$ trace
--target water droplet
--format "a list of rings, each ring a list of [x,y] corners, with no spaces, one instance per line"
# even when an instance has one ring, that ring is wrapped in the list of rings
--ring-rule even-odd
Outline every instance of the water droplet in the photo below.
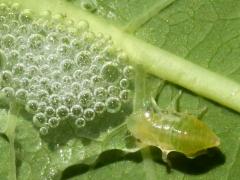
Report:
[[[129,87],[129,83],[130,84],[128,79],[123,78],[123,79],[120,80],[120,87],[123,89],[127,89]]]
[[[88,121],[90,121],[94,119],[95,117],[95,113],[93,109],[89,108],[88,108],[84,110],[84,118]]]
[[[48,127],[44,126],[46,127],[41,127],[39,131],[40,135],[44,136],[48,134]]]
[[[107,112],[111,113],[115,113],[119,111],[120,111],[121,107],[121,100],[120,102],[119,98],[115,97],[110,97],[106,100],[106,104]]]
[[[99,87],[94,90],[94,95],[96,99],[101,101],[106,99],[107,95],[107,93],[106,89],[102,87]]]
[[[60,120],[59,118],[55,117],[51,117],[48,121],[48,123],[51,128],[55,128],[59,126]]]
[[[81,106],[86,107],[90,106],[92,103],[92,99],[93,99],[92,95],[93,96],[91,92],[92,91],[87,90],[83,90],[85,91],[80,92],[78,98]]]
[[[41,112],[44,113],[46,109],[47,105],[46,102],[40,102],[38,105],[38,107],[37,112]]]
[[[56,94],[52,94],[50,97],[49,101],[51,105],[52,104],[53,106],[57,106],[58,105],[60,101],[60,97]]]
[[[79,105],[73,105],[71,109],[71,112],[74,114],[72,115],[80,116],[83,112],[83,108]]]
[[[38,102],[35,100],[29,100],[26,105],[25,108],[27,112],[31,113],[35,113],[37,111],[38,107]]]
[[[58,107],[56,113],[57,111],[57,115],[61,118],[67,117],[69,112],[69,109],[65,106],[62,105]]]
[[[6,70],[7,71],[2,71],[1,76],[1,81],[5,83],[3,84],[10,84],[12,80],[12,73],[10,71]]]
[[[49,106],[47,106],[45,110],[46,115],[49,117],[51,117],[55,115],[55,109],[53,107]]]
[[[47,119],[46,118],[45,114],[40,112],[40,113],[35,114],[33,117],[33,124],[37,127],[41,127],[45,124]]]
[[[119,79],[120,75],[120,73],[118,69],[118,65],[114,63],[110,62],[108,62],[104,64],[101,70],[101,74],[104,80],[108,81],[109,82],[114,82]]]
[[[112,85],[108,87],[108,91],[107,89],[109,95],[112,96],[118,96],[120,91],[119,88],[113,85]]]
[[[80,68],[82,68],[84,66],[90,65],[91,63],[91,56],[89,52],[87,51],[82,51],[78,53],[75,58],[75,61]]]
[[[15,97],[14,96],[15,92],[13,88],[9,87],[5,87],[1,90],[4,96],[4,97],[9,98]]]
[[[104,103],[102,102],[96,102],[94,105],[94,111],[98,114],[102,114],[106,109],[106,107]]]
[[[76,127],[81,128],[85,126],[86,124],[86,122],[84,118],[77,118],[75,122]]]
[[[119,96],[123,103],[124,102],[125,103],[129,101],[130,99],[130,95],[131,91],[129,90],[123,90],[121,91]]]

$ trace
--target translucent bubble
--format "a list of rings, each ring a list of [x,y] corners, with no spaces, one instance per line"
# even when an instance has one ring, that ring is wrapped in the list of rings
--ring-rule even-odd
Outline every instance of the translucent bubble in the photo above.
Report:
[[[11,9],[13,12],[17,12],[20,8],[20,4],[18,3],[14,3],[11,5]]]
[[[75,58],[75,61],[79,67],[87,66],[91,64],[91,56],[90,52],[86,51],[82,51],[78,53]]]
[[[85,91],[80,92],[78,96],[79,101],[81,106],[86,107],[90,106],[91,105],[93,100],[93,96],[91,92],[92,91],[87,90],[83,90]]]
[[[0,22],[1,24],[5,23],[6,19],[6,17],[2,16],[0,16]]]
[[[60,99],[59,95],[55,94],[52,94],[49,99],[50,104],[52,104],[54,106],[58,106],[59,102],[60,104]]]
[[[80,32],[83,32],[88,30],[89,29],[89,25],[87,21],[83,20],[82,20],[78,22],[77,27]]]
[[[130,96],[131,92],[130,90],[122,90],[119,95],[119,96],[123,103],[124,102],[125,103],[129,101],[130,100]]]
[[[95,11],[97,7],[96,6],[93,1],[89,0],[86,0],[81,2],[81,7],[86,10],[91,12]]]
[[[118,96],[120,91],[119,88],[113,85],[112,85],[110,86],[109,86],[107,90],[109,95],[112,96]]]
[[[3,50],[0,49],[0,70],[4,68],[6,64],[7,60],[7,58]]]
[[[106,101],[106,106],[107,112],[111,113],[115,113],[119,111],[120,111],[121,107],[121,100],[120,102],[119,98],[115,97],[109,97]]]
[[[39,48],[43,45],[43,41],[44,39],[42,35],[38,34],[33,34],[29,37],[28,42],[28,43],[30,47],[35,49]]]
[[[39,24],[35,21],[36,22],[32,22],[31,25],[31,30],[38,33],[39,32],[41,31],[41,27],[40,24]]]
[[[58,42],[59,38],[59,34],[55,32],[52,32],[48,34],[47,37],[47,41],[53,44],[59,43]]]
[[[82,79],[81,86],[82,88],[86,89],[90,89],[91,85],[91,82],[87,79],[83,80]]]
[[[94,74],[97,74],[99,71],[99,69],[97,65],[91,65],[90,68],[90,72]]]
[[[25,68],[24,64],[20,63],[19,63],[15,65],[14,65],[12,69],[13,74],[17,75],[21,75],[25,72]]]
[[[96,102],[94,105],[94,111],[98,114],[102,114],[106,109],[106,107],[104,103],[102,102]]]
[[[89,44],[94,42],[95,38],[95,34],[92,32],[86,31],[83,35],[84,42],[85,41],[89,43]]]
[[[98,75],[95,75],[91,77],[91,85],[97,87],[97,86],[101,86],[103,83],[103,78],[102,77]]]
[[[64,72],[71,72],[73,70],[74,66],[73,62],[69,59],[66,59],[61,62],[61,67]]]
[[[59,60],[55,54],[52,54],[48,56],[47,60],[50,64],[54,64],[58,63],[58,59]]]
[[[73,113],[73,115],[78,116],[80,116],[83,112],[83,108],[79,105],[75,104],[77,105],[73,105],[71,109],[71,113]]]
[[[48,91],[41,89],[37,91],[37,97],[40,99],[38,100],[47,101],[48,99],[49,94]]]
[[[81,79],[81,76],[82,72],[79,68],[78,70],[74,71],[73,75],[74,79],[79,80]]]
[[[68,84],[72,82],[72,77],[70,76],[63,76],[62,80],[64,84],[65,83]]]
[[[30,82],[30,80],[26,77],[22,77],[24,78],[21,78],[20,82],[21,86],[27,88],[29,86]]]
[[[20,36],[21,33],[21,35],[29,33],[28,32],[28,27],[26,25],[22,25],[18,27],[18,32]],[[19,41],[18,40],[18,42],[19,42]]]
[[[84,110],[84,118],[88,121],[90,121],[94,119],[95,117],[95,113],[93,109],[89,108],[88,108]]]
[[[57,52],[61,55],[68,55],[70,53],[70,49],[71,49],[69,45],[63,44],[61,46],[60,44],[57,48]]]
[[[73,39],[70,43],[70,45],[73,49],[78,50],[79,50],[83,47],[83,43],[79,40],[77,39]]]
[[[55,115],[55,109],[53,107],[49,106],[47,106],[45,110],[46,115],[49,117],[51,117]]]
[[[37,127],[41,127],[45,124],[47,120],[45,114],[40,112],[40,113],[35,114],[33,117],[33,124]]]
[[[51,91],[55,93],[59,92],[62,86],[62,84],[58,82],[57,83],[56,81],[52,83],[51,87]]]
[[[5,70],[7,71],[2,71],[1,76],[1,80],[6,84],[10,84],[12,80],[12,76],[13,78],[11,71]]]
[[[70,44],[70,38],[68,36],[64,36],[60,38],[61,43],[66,44]]]
[[[23,23],[30,23],[32,20],[32,14],[31,10],[27,9],[23,11],[22,11],[19,16],[19,20]]]
[[[71,85],[71,89],[74,94],[78,94],[81,88],[81,87],[80,83],[76,82],[73,82]]]
[[[2,39],[2,45],[7,48],[11,48],[15,46],[15,43],[16,39],[13,35],[9,34],[7,34],[3,36]]]
[[[29,100],[26,105],[25,107],[26,111],[30,113],[34,113],[37,112],[38,106],[38,102],[35,100]]]
[[[8,33],[10,28],[9,27],[7,24],[3,24],[0,26],[0,30],[4,33]]]
[[[28,67],[27,72],[30,77],[31,77],[37,74],[38,72],[38,67],[33,65],[32,65]]]
[[[102,101],[100,100],[105,100],[107,97],[107,93],[106,89],[102,87],[99,87],[95,89],[94,92],[95,99],[99,100]]]
[[[123,73],[124,77],[128,78],[129,79],[133,79],[135,74],[135,71],[133,67],[131,66],[126,66],[125,68],[124,66]]]
[[[63,104],[67,106],[71,106],[74,102],[76,98],[73,94],[69,93],[67,93],[63,95]]]
[[[40,135],[44,136],[47,135],[49,130],[47,126],[43,126],[45,127],[41,127],[39,131]]]
[[[15,92],[13,88],[9,87],[4,87],[1,91],[6,98],[10,98],[14,97]]]
[[[26,102],[28,94],[28,91],[24,89],[18,89],[16,92],[15,97],[16,95],[16,100],[22,103]]]
[[[55,128],[59,126],[60,122],[60,119],[56,117],[51,117],[48,121],[48,123],[51,128]]]
[[[119,68],[117,64],[110,62],[108,62],[104,64],[101,70],[101,74],[104,80],[105,80],[109,82],[114,82],[119,79],[120,75],[120,73],[118,69]]]
[[[123,89],[127,89],[129,87],[129,83],[130,84],[128,79],[123,78],[123,79],[120,80],[120,87]]]
[[[8,59],[11,61],[16,62],[18,60],[19,56],[19,52],[17,50],[14,50],[10,51],[10,52],[8,56]]]
[[[57,80],[58,78],[59,80],[62,76],[62,75],[61,71],[57,70],[53,70],[51,74],[52,77]]]
[[[2,14],[6,14],[7,13],[9,8],[8,7],[5,3],[0,3],[0,13]]]
[[[38,107],[37,112],[41,112],[44,113],[46,109],[47,105],[46,102],[40,102],[38,105]]]
[[[75,123],[76,127],[81,128],[85,126],[86,124],[86,122],[84,118],[77,118],[75,121]]]
[[[65,106],[62,105],[58,107],[56,111],[58,116],[61,118],[67,117],[69,112],[69,109]]]

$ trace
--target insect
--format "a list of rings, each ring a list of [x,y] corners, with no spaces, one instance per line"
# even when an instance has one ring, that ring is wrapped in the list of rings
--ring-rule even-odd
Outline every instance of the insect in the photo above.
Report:
[[[197,156],[206,150],[206,149],[218,146],[220,143],[219,139],[214,133],[204,122],[200,121],[198,117],[187,113],[177,112],[177,103],[181,93],[175,97],[175,98],[170,105],[166,110],[160,109],[153,98],[151,100],[153,110],[146,110],[148,111],[139,110],[132,114],[129,118],[127,122],[128,129],[132,133],[134,137],[140,140],[141,144],[149,146],[156,146],[162,150],[162,157],[163,161],[170,165],[170,163],[167,157],[170,152],[175,151],[180,152],[184,154],[189,158],[193,158]],[[205,111],[206,113],[206,108],[198,115],[201,116]]]

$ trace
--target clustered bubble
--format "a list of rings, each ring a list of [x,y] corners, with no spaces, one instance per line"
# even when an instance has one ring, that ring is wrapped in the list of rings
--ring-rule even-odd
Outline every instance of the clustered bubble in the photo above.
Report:
[[[32,114],[33,118],[33,124],[38,128],[41,135],[46,135],[51,129],[56,128],[60,125],[62,121],[72,121],[76,128],[83,128],[89,121],[93,121],[96,117],[104,113],[118,113],[126,103],[129,102],[131,95],[131,83],[134,76],[134,67],[123,63],[127,58],[124,52],[115,48],[110,37],[104,37],[101,33],[95,34],[89,30],[88,22],[83,20],[75,24],[73,21],[63,19],[62,15],[51,16],[50,12],[46,12],[38,18],[35,18],[30,10],[21,10],[18,4],[7,5],[0,3],[0,85],[1,97],[8,98],[11,102],[15,102],[23,106],[28,113]],[[89,7],[84,3],[84,7]]]

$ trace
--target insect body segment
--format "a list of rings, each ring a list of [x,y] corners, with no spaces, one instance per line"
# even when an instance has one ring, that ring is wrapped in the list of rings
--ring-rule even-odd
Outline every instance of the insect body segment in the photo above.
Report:
[[[131,116],[128,122],[128,127],[132,134],[137,138],[144,144],[158,147],[164,152],[168,152],[175,151],[180,152],[184,154],[188,157],[194,157],[200,151],[213,147],[218,146],[220,143],[218,138],[203,122],[199,120],[195,117],[191,115],[182,113],[175,113],[165,112],[161,113],[145,112],[140,111],[131,115]]]

